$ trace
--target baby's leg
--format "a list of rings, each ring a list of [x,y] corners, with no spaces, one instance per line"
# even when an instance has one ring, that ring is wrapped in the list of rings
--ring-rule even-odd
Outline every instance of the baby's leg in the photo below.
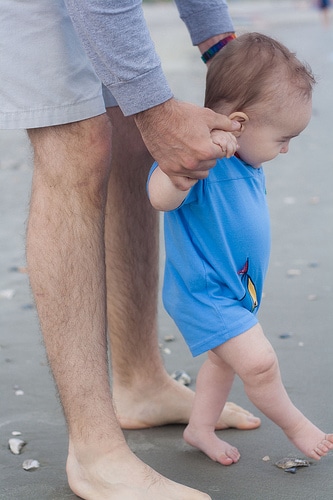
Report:
[[[218,438],[215,433],[215,425],[224,406],[234,378],[234,371],[213,353],[209,351],[208,358],[200,369],[197,380],[196,391],[193,408],[190,418],[189,423],[184,432],[184,438],[186,442],[202,451],[213,460],[219,462],[224,465],[230,465],[239,460],[240,456],[238,450],[234,447]]]
[[[230,365],[243,381],[246,392],[250,399],[267,417],[280,426],[292,443],[307,456],[318,460],[333,449],[333,434],[327,435],[310,422],[292,403],[283,385],[280,374],[277,357],[271,345],[264,335],[260,325],[257,325],[241,335],[230,340],[213,351]]]

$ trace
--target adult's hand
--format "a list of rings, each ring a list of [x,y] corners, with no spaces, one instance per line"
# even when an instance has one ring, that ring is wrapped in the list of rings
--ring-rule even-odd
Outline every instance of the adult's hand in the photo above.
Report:
[[[231,132],[239,130],[239,124],[230,120],[225,116],[214,112],[208,108],[204,108],[188,103],[170,99],[169,101],[137,114],[134,118],[144,141],[153,158],[158,162],[160,167],[171,179],[178,189],[187,190],[193,183],[193,179],[207,178],[209,169],[215,165],[217,159],[231,156],[237,151],[237,140]]]

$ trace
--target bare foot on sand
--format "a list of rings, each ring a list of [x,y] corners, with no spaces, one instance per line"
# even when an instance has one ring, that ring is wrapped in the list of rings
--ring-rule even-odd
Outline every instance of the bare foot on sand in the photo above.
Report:
[[[287,436],[294,445],[303,453],[310,458],[318,460],[324,456],[330,451],[333,450],[333,434],[326,434],[304,417],[299,423],[296,428],[291,431],[286,432]]]
[[[78,460],[74,453],[74,449],[70,446],[67,468],[68,479],[70,487],[75,494],[85,500],[193,500],[210,500],[208,495],[174,482],[162,476],[138,459],[125,445],[101,456],[95,456],[85,448],[85,459]]]
[[[196,429],[189,425],[184,431],[183,436],[186,442],[202,451],[210,458],[214,461],[221,463],[223,465],[230,465],[239,461],[240,455],[237,449],[228,443],[218,438],[214,431],[209,432]]]
[[[114,386],[113,391],[114,400],[118,419],[123,429],[139,429],[172,424],[188,424],[194,397],[194,392],[185,386],[167,376],[163,383],[150,388],[134,387],[132,384],[131,388]],[[260,426],[261,420],[234,403],[226,403],[216,428],[219,429],[234,428],[246,430],[254,429]]]

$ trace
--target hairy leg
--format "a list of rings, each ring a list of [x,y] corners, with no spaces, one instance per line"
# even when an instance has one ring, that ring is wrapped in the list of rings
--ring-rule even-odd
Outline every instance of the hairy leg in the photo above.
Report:
[[[213,350],[217,355],[233,368],[243,381],[245,390],[250,399],[256,406],[260,410],[283,430],[292,443],[302,452],[309,457],[317,460],[333,449],[333,434],[326,434],[309,421],[292,403],[283,385],[276,355],[271,345],[265,336],[259,324],[244,333]]]
[[[29,274],[43,333],[49,361],[58,389],[68,426],[70,439],[67,469],[69,483],[74,493],[86,500],[136,499],[141,500],[170,499],[177,500],[208,499],[208,496],[168,480],[164,478],[137,459],[128,448],[113,411],[108,375],[106,329],[104,217],[107,181],[110,167],[111,135],[110,122],[105,115],[79,123],[29,131],[29,135],[34,148],[35,164],[27,238],[27,254]]]
[[[225,404],[234,379],[234,373],[232,369],[217,356],[212,352],[208,352],[208,358],[201,368],[198,375],[196,387],[196,393],[192,412],[189,423],[185,430],[183,435],[186,442],[202,451],[213,460],[225,465],[230,465],[238,461],[240,457],[238,450],[226,442],[219,439],[215,432],[216,423]]]
[[[158,344],[157,323],[158,255],[158,215],[151,207],[146,194],[146,182],[148,173],[153,161],[144,144],[132,118],[123,116],[119,108],[109,108],[108,113],[113,124],[113,144],[112,165],[109,185],[106,218],[106,251],[108,300],[107,305],[111,347],[113,378],[113,391],[118,418],[123,428],[142,428],[175,423],[187,423],[190,415],[194,395],[192,391],[171,379],[164,369]],[[242,429],[257,428],[260,424],[260,420],[233,403],[227,403],[218,424],[219,428],[236,427]]]

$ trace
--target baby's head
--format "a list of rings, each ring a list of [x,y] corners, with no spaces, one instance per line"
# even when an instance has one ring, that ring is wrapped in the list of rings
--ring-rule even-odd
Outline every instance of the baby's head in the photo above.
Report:
[[[252,166],[257,167],[281,153],[287,153],[290,139],[298,135],[307,125],[311,117],[312,101],[312,92],[315,80],[310,68],[298,60],[296,56],[283,45],[270,37],[257,33],[249,33],[240,36],[226,45],[213,59],[208,68],[206,86],[205,106],[242,123],[242,130],[238,138],[240,157]]]

